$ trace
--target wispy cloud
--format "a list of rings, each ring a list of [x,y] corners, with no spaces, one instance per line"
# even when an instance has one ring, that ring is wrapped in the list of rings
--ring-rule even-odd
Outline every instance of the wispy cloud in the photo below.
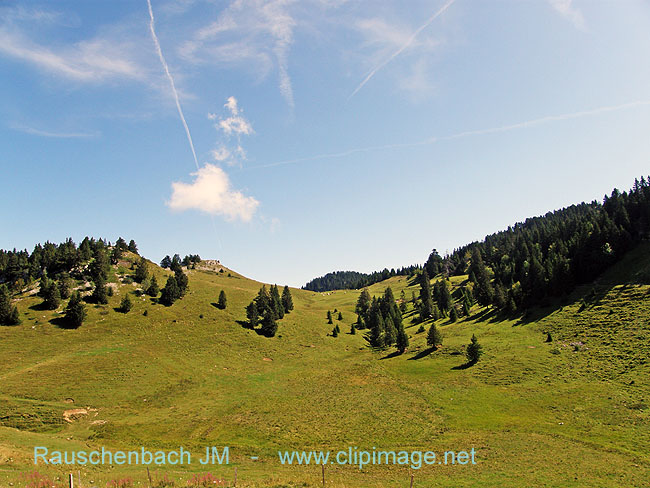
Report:
[[[380,150],[407,148],[433,144],[440,142],[475,136],[506,132],[523,129],[554,122],[582,118],[648,106],[650,106],[650,100],[640,100],[617,105],[605,106],[592,109],[541,117],[512,124],[488,128],[464,131],[444,136],[435,136],[419,141],[413,142],[371,146],[350,149],[345,151],[321,154],[312,156],[285,160],[250,167],[247,169],[259,169],[329,159],[344,157],[357,153],[370,152]]]
[[[182,110],[177,89],[162,51],[155,29],[155,21],[151,1],[147,0],[150,19],[149,27],[152,38],[156,48],[157,53],[170,84],[171,89],[175,102],[179,116],[183,125],[194,160],[197,170],[199,169],[198,161],[191,134]]]
[[[182,44],[179,49],[179,54],[185,59],[194,63],[211,64],[217,63],[243,66],[249,69],[253,67],[262,78],[266,77],[272,68],[277,69],[279,90],[290,107],[294,106],[293,90],[288,65],[288,55],[294,39],[293,34],[296,22],[290,12],[290,7],[297,1],[293,0],[236,0],[220,14],[216,20],[195,32],[191,39]]]
[[[449,0],[424,23],[409,36],[398,48],[398,49],[373,68],[349,96],[348,100],[358,93],[375,75],[379,71],[392,61],[413,44],[413,43],[421,32],[426,28],[437,18],[445,12],[456,0]]]
[[[111,79],[122,78],[137,80],[144,80],[145,74],[142,69],[124,53],[128,52],[127,44],[101,38],[90,39],[73,44],[56,48],[46,47],[30,40],[16,30],[0,26],[0,54],[25,62],[44,70],[76,81],[85,82],[98,82]]]
[[[245,135],[249,135],[253,133],[253,129],[250,123],[243,116],[241,111],[238,106],[238,103],[235,97],[230,96],[224,106],[230,111],[230,116],[219,120],[217,127],[222,130],[227,135],[234,135],[238,136]]]
[[[240,220],[244,222],[250,222],[260,203],[253,197],[245,196],[239,191],[232,189],[230,181],[226,173],[220,168],[211,164],[207,164],[192,175],[196,179],[190,184],[179,182],[172,183],[172,196],[168,204],[171,209],[181,211],[192,209],[200,210],[211,215],[220,215],[231,221]]]
[[[572,0],[548,0],[549,4],[561,15],[572,23],[577,28],[583,30],[585,29],[585,21],[582,12],[574,6]]]
[[[98,132],[59,132],[47,131],[34,128],[22,125],[15,124],[10,126],[11,129],[33,135],[50,138],[90,138],[97,137],[101,134]]]

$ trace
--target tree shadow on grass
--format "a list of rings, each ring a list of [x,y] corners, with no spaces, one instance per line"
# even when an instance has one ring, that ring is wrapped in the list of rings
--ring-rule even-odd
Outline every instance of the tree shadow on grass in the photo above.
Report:
[[[407,359],[410,360],[418,360],[428,356],[433,353],[436,349],[432,347],[428,347],[415,355]]]
[[[251,327],[249,322],[248,321],[240,320],[236,320],[236,323],[240,325],[242,328],[256,332],[258,335],[265,336],[264,332],[259,328],[253,328]]]
[[[475,362],[466,362],[466,363],[456,366],[452,367],[451,370],[464,370],[469,368],[475,365],[477,363]]]
[[[77,329],[78,327],[73,325],[64,317],[57,317],[50,320],[49,319],[49,323],[50,323],[61,329]]]
[[[395,351],[386,355],[386,356],[380,358],[381,360],[393,358],[398,356],[402,354],[399,350]]]
[[[45,302],[40,302],[40,303],[32,305],[29,307],[27,307],[31,310],[36,311],[47,311],[48,309],[45,304]]]

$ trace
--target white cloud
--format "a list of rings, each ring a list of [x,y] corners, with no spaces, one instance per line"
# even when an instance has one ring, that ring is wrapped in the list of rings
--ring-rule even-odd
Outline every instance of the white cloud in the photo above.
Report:
[[[138,64],[126,54],[130,49],[126,42],[121,42],[111,39],[97,38],[81,41],[73,44],[55,47],[46,47],[28,39],[17,30],[1,26],[0,31],[0,54],[26,62],[46,71],[77,81],[86,82],[97,82],[109,79],[122,78],[142,80],[145,74]]]
[[[196,209],[212,215],[221,215],[230,221],[239,220],[249,223],[260,203],[255,198],[245,196],[239,191],[233,190],[227,174],[218,166],[207,164],[191,176],[195,176],[194,182],[190,184],[179,182],[172,182],[172,195],[168,204],[171,209],[181,211],[192,209]]]
[[[577,28],[583,30],[585,29],[585,23],[584,18],[581,11],[577,8],[573,6],[572,0],[548,0],[551,6],[559,13],[573,24]]]
[[[212,150],[211,153],[212,157],[214,160],[219,162],[227,160],[231,155],[230,151],[224,146],[222,145]]]
[[[253,133],[253,128],[249,121],[245,119],[235,97],[232,96],[227,99],[225,106],[230,113],[230,116],[219,120],[215,127],[224,131],[225,134],[229,136],[233,134],[237,136],[245,135],[249,135]],[[212,118],[213,114],[209,114],[207,118]]]
[[[294,103],[292,84],[288,68],[288,54],[293,41],[293,33],[296,23],[289,9],[297,0],[235,0],[219,16],[215,21],[196,31],[192,38],[179,47],[179,54],[187,60],[196,63],[215,63],[240,65],[250,69],[252,66],[263,79],[273,68],[277,69],[279,89],[289,106],[293,107]]]
[[[11,125],[12,129],[23,132],[28,134],[51,138],[89,138],[96,137],[100,135],[98,132],[57,132],[45,130],[38,129],[22,125]]]

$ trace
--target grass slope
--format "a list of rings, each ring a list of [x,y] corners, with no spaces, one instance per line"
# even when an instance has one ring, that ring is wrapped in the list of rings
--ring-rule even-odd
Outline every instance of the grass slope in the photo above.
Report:
[[[431,466],[414,471],[416,487],[527,486],[644,486],[650,474],[649,379],[650,286],[636,283],[650,267],[650,246],[642,245],[592,286],[581,288],[562,303],[540,311],[526,322],[503,320],[475,307],[472,317],[450,325],[446,319],[437,321],[445,340],[439,350],[428,354],[425,333],[418,333],[410,306],[405,320],[412,347],[402,356],[366,349],[363,334],[349,335],[358,291],[339,291],[320,293],[292,289],[295,310],[280,322],[277,336],[269,340],[237,323],[245,318],[244,308],[257,292],[261,284],[236,274],[189,270],[190,289],[186,297],[169,308],[153,303],[149,297],[133,297],[133,310],[126,315],[115,311],[125,293],[134,293],[135,285],[121,284],[107,306],[90,306],[87,322],[75,331],[54,326],[61,311],[40,311],[38,297],[26,294],[18,302],[23,323],[15,327],[0,327],[0,485],[18,484],[19,473],[32,470],[34,445],[67,451],[101,447],[125,450],[138,447],[176,449],[181,445],[199,455],[206,445],[231,446],[231,465],[213,468],[212,472],[231,481],[237,466],[239,487],[321,486],[319,466],[281,466],[277,458],[278,449],[411,449],[439,451],[477,449],[477,465]],[[327,487],[409,486],[409,468],[401,466],[375,466],[364,468],[327,466]],[[129,476],[145,485],[146,473],[142,467],[81,467],[84,486],[103,486],[114,478]],[[464,347],[475,332],[486,353],[474,367],[462,368]],[[403,289],[408,297],[419,288],[402,276],[369,287],[375,296],[391,285],[397,298]],[[199,464],[186,467],[160,469],[184,487],[191,473],[202,471]],[[344,313],[339,338],[330,337],[325,313],[336,308]],[[229,306],[223,311],[213,306],[221,289],[226,291]],[[37,469],[62,480],[66,469]],[[157,281],[163,286],[167,272],[156,267]],[[124,262],[115,279],[132,272]],[[546,332],[551,332],[554,342],[545,344]],[[73,409],[85,409],[86,414],[70,414]],[[453,277],[455,287],[466,277]]]

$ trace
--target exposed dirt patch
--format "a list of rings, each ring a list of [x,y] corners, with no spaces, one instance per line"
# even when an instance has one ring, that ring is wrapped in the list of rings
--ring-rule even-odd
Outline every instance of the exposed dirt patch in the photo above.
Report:
[[[66,422],[71,423],[76,420],[82,416],[88,415],[88,410],[84,408],[79,408],[77,409],[71,409],[63,411],[63,417]]]

